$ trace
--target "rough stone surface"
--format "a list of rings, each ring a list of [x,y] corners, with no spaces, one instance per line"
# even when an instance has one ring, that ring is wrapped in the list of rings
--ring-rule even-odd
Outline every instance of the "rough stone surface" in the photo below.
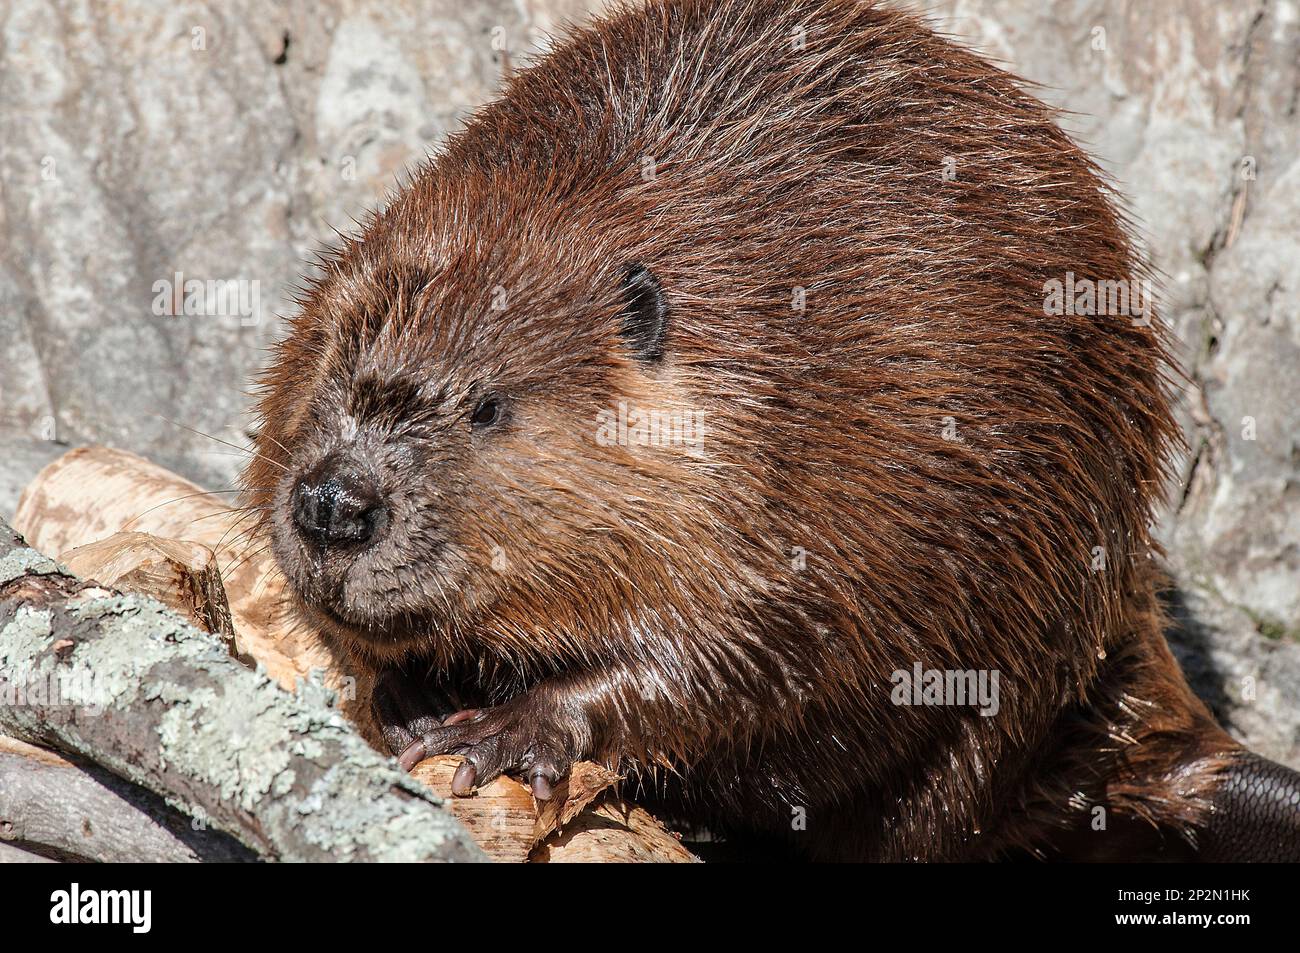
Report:
[[[9,0],[0,10],[0,513],[11,514],[18,488],[49,455],[49,439],[126,446],[213,487],[229,484],[242,460],[189,428],[241,444],[245,390],[312,251],[381,200],[401,170],[436,146],[564,18],[581,19],[600,0],[328,0],[322,4],[176,3]],[[916,0],[941,28],[1043,86],[1042,97],[1074,112],[1062,121],[1116,179],[1163,279],[1163,312],[1177,332],[1188,377],[1182,410],[1190,451],[1179,461],[1162,530],[1190,621],[1173,638],[1199,690],[1236,734],[1265,753],[1300,766],[1300,275],[1300,11],[1295,0],[1132,2],[1117,0]],[[240,282],[245,296],[221,315],[215,290],[196,314],[157,314],[157,284],[177,275]]]
[[[230,449],[191,430],[242,444],[244,395],[313,252],[382,199],[402,170],[438,144],[474,106],[492,97],[505,66],[518,60],[562,15],[583,13],[578,4],[505,0],[400,2],[372,0],[280,4],[70,0],[8,0],[0,6],[0,388],[0,428],[34,438],[122,445],[211,486],[229,484],[241,461]],[[185,302],[185,281],[204,282],[204,292]]]

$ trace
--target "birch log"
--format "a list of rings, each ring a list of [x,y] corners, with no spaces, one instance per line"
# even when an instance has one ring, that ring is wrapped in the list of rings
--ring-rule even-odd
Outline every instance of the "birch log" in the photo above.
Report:
[[[179,613],[201,629],[232,640],[235,636],[227,599],[214,554],[209,547],[197,542],[162,538],[138,532],[122,532],[63,553],[57,558],[73,575],[122,591],[152,596]]]

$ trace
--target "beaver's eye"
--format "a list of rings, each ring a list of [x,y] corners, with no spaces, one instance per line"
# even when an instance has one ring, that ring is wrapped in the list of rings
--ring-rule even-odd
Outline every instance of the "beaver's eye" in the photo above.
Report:
[[[490,396],[481,400],[475,408],[471,418],[471,423],[474,428],[484,428],[493,425],[501,418],[501,400],[495,396]]]

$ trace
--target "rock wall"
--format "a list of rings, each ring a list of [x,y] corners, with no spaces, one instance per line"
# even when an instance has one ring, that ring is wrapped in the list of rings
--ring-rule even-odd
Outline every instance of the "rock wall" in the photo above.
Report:
[[[1129,200],[1131,214],[1160,273],[1162,314],[1177,332],[1186,377],[1181,412],[1189,449],[1180,460],[1162,530],[1179,588],[1175,609],[1182,623],[1171,641],[1198,691],[1233,729],[1264,753],[1300,764],[1300,268],[1300,8],[1291,0],[1162,0],[1158,2],[1103,0],[953,0],[929,6],[937,26],[1040,85],[1042,98],[1071,112],[1061,122],[1103,165]]]
[[[101,442],[133,449],[213,487],[230,485],[244,441],[246,390],[314,249],[382,199],[403,168],[431,149],[567,18],[583,19],[597,0],[330,0],[314,3],[5,0],[0,15],[0,510],[9,514],[23,481],[70,443]],[[942,0],[919,4],[941,29],[1040,84],[1042,98],[1073,111],[1062,121],[1116,179],[1163,277],[1163,312],[1177,332],[1188,377],[1182,411],[1188,441],[1162,528],[1178,583],[1176,648],[1199,690],[1237,734],[1265,753],[1300,765],[1300,281],[1300,13],[1294,0]],[[185,283],[196,279],[202,292],[188,297]]]

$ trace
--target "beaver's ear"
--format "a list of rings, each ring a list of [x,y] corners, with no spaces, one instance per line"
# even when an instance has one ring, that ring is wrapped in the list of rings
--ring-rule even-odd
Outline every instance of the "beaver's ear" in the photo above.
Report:
[[[664,355],[664,342],[668,321],[668,304],[658,279],[643,265],[634,263],[624,266],[622,285],[624,307],[621,313],[621,332],[637,359],[646,364],[658,363]]]

